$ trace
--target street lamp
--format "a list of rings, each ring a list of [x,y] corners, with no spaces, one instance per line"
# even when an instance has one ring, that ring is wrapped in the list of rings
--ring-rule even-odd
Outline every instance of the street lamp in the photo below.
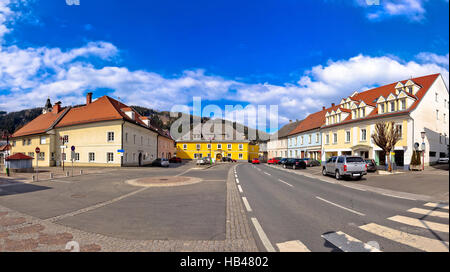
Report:
[[[424,170],[424,160],[425,148],[425,144],[424,140],[426,135],[426,132],[424,131],[421,132],[422,144],[422,170]]]

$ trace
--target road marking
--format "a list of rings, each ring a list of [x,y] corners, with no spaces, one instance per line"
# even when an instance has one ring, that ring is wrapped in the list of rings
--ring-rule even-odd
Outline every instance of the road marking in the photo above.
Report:
[[[448,211],[449,207],[449,204],[441,203],[436,203],[431,202],[424,204],[424,206],[436,208],[447,209]]]
[[[278,243],[276,244],[280,252],[310,252],[310,251],[302,242],[298,240],[293,240],[295,241],[289,241],[282,243]]]
[[[410,198],[401,196],[393,195],[385,193],[381,193],[382,195],[391,197],[396,198],[404,199],[409,200],[416,201],[417,199]]]
[[[366,231],[374,234],[394,241],[403,244],[422,250],[426,251],[437,252],[449,252],[449,243],[447,242],[420,236],[407,233],[383,226],[378,225],[374,223],[372,223],[359,227]]]
[[[246,197],[242,197],[242,199],[246,208],[248,212],[252,212],[252,210]]]
[[[268,252],[276,252],[275,248],[273,247],[271,243],[261,226],[256,218],[251,218],[253,224],[255,228],[262,243]]]
[[[241,185],[238,185],[238,190],[239,188],[240,193],[244,193],[243,192]]]
[[[362,191],[367,191],[365,189],[357,188],[349,185],[341,184],[339,184],[345,187],[357,190]]]
[[[237,184],[239,184],[239,179],[237,178],[235,179]]]
[[[335,203],[329,201],[322,198],[316,196],[316,198],[323,201],[335,206],[351,212],[357,214],[361,216],[365,216],[365,214],[361,213],[351,209],[347,208]]]
[[[344,233],[340,231],[336,232],[333,232],[321,235],[322,237],[323,238],[341,250],[345,252],[381,252],[380,250],[368,244],[364,243],[359,240]]]
[[[266,172],[264,172],[265,174],[271,176],[271,174]]]
[[[277,180],[289,186],[293,187],[293,185],[280,179]]]
[[[408,212],[409,212],[426,215],[427,216],[434,216],[448,219],[449,218],[449,214],[444,212],[429,210],[418,208],[413,208],[408,210]]]
[[[427,221],[403,216],[394,216],[387,219],[400,223],[405,224],[412,226],[428,229],[430,230],[444,232],[449,233],[449,225]]]

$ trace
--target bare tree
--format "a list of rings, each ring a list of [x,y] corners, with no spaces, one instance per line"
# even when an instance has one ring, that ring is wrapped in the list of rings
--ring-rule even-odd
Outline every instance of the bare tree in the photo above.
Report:
[[[375,133],[371,135],[371,137],[376,145],[380,147],[387,155],[388,171],[391,172],[392,168],[390,157],[390,152],[394,149],[395,145],[401,138],[401,133],[400,128],[395,126],[395,123],[392,121],[388,123],[386,122],[381,122],[376,124],[375,129]]]

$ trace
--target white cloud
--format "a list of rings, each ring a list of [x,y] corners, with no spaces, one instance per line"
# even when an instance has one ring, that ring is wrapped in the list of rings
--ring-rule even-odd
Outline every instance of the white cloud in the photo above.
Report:
[[[422,20],[425,18],[426,12],[425,5],[428,0],[381,0],[377,1],[371,0],[356,0],[356,2],[359,6],[364,7],[367,11],[367,18],[371,20],[381,20],[387,18],[399,16],[404,16],[408,20],[417,22]]]
[[[279,85],[267,83],[248,84],[237,80],[231,80],[220,76],[207,74],[204,70],[189,70],[168,78],[158,73],[142,70],[131,70],[126,67],[115,66],[111,61],[120,52],[112,43],[100,41],[88,43],[81,47],[64,51],[59,48],[40,47],[36,48],[21,48],[17,46],[0,46],[0,110],[12,111],[37,106],[42,106],[48,96],[53,100],[60,100],[66,105],[84,103],[84,93],[101,88],[111,90],[107,93],[114,97],[121,97],[122,101],[130,105],[139,105],[161,110],[168,110],[175,104],[187,104],[192,102],[192,97],[199,96],[204,100],[217,101],[226,99],[244,104],[278,105],[279,115],[278,120],[283,123],[290,119],[302,119],[308,114],[321,109],[323,105],[329,105],[351,94],[356,90],[363,90],[369,87],[390,83],[407,78],[435,73],[442,73],[448,86],[448,54],[443,56],[428,52],[419,53],[414,60],[405,61],[393,56],[374,57],[361,54],[348,59],[330,60],[326,64],[314,66],[303,74],[296,83],[287,83]],[[5,14],[9,17],[14,16],[4,0],[0,0],[0,14]],[[94,66],[92,58],[97,60]],[[267,117],[273,120],[274,115]]]

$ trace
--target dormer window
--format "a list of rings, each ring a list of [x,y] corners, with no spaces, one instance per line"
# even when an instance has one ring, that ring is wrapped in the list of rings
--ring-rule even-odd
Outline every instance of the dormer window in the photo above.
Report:
[[[362,108],[361,111],[361,117],[365,117],[365,108]]]
[[[380,104],[380,111],[381,113],[385,113],[385,105],[384,104]]]
[[[393,101],[391,102],[390,103],[390,111],[393,112],[395,111],[395,102]]]
[[[400,100],[401,110],[405,110],[406,108],[406,99],[402,99]]]
[[[411,95],[413,92],[413,87],[411,86],[408,87],[408,91]]]

